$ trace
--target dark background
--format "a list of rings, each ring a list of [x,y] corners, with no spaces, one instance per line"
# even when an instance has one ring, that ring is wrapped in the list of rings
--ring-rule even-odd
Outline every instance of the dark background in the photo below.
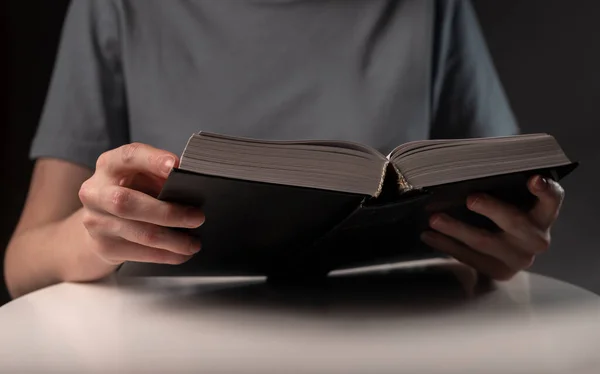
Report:
[[[596,241],[600,236],[596,228],[597,212],[600,206],[598,167],[600,152],[596,147],[599,140],[600,109],[600,26],[596,23],[600,12],[600,1],[531,0],[474,0],[475,5],[498,70],[516,114],[525,132],[550,132],[556,136],[571,158],[581,162],[581,168],[563,182],[568,195],[560,218],[554,230],[552,249],[534,264],[533,271],[559,278],[587,288],[600,294],[600,252]],[[68,4],[68,0],[3,0],[0,5],[1,95],[0,106],[1,163],[0,170],[0,255],[6,246],[17,219],[27,192],[32,163],[27,158],[29,143],[35,131],[51,73],[64,14]],[[8,299],[0,282],[0,305]]]

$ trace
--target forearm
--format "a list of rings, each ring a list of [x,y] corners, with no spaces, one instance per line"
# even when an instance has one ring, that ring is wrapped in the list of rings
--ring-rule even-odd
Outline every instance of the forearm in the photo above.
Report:
[[[111,273],[116,267],[105,262],[90,250],[91,240],[82,222],[82,210],[80,209],[66,219],[23,231],[14,236],[7,250],[5,261],[5,275],[8,288],[12,297],[18,297],[30,292],[61,282],[81,282],[97,280]]]

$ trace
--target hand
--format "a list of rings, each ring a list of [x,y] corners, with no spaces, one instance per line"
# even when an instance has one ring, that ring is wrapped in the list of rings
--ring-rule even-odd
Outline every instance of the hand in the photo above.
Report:
[[[91,250],[107,263],[113,265],[118,265],[128,261],[169,264],[180,264],[185,262],[200,250],[200,242],[188,235],[170,228],[198,228],[204,221],[204,215],[200,210],[176,205],[161,201],[156,198],[170,172],[178,163],[178,158],[171,153],[143,144],[133,143],[104,153],[98,159],[95,174],[81,186],[79,196],[83,204],[83,223],[89,234]]]
[[[482,194],[471,196],[467,199],[467,207],[472,211],[485,216],[492,220],[501,230],[498,234],[468,225],[444,214],[434,214],[430,220],[430,226],[434,231],[425,231],[420,238],[431,247],[444,252],[495,280],[509,280],[520,271],[529,268],[533,263],[536,256],[546,251],[550,247],[551,228],[558,216],[564,197],[564,191],[558,183],[538,176],[529,179],[528,188],[538,198],[535,207],[529,212],[523,212],[516,207],[500,201],[488,195]]]

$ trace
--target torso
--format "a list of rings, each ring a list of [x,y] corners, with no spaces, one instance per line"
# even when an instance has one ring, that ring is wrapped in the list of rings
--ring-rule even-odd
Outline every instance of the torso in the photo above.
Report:
[[[365,143],[385,152],[406,141],[427,138],[429,133],[434,0],[334,0],[324,1],[296,0],[246,0],[242,1],[186,0],[122,0],[120,12],[121,43],[131,141],[141,141],[179,154],[192,132],[207,131],[233,135],[277,139],[343,139]]]

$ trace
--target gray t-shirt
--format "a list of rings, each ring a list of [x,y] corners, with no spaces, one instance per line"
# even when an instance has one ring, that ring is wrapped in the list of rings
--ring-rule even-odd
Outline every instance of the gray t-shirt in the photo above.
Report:
[[[31,149],[31,158],[55,157],[94,168],[97,157],[103,152],[130,142],[142,142],[180,154],[191,133],[200,131],[272,139],[344,139],[370,144],[385,153],[403,142],[420,139],[508,135],[518,133],[518,128],[494,68],[471,5],[467,0],[80,0],[74,0],[68,12],[54,73],[40,124]]]

